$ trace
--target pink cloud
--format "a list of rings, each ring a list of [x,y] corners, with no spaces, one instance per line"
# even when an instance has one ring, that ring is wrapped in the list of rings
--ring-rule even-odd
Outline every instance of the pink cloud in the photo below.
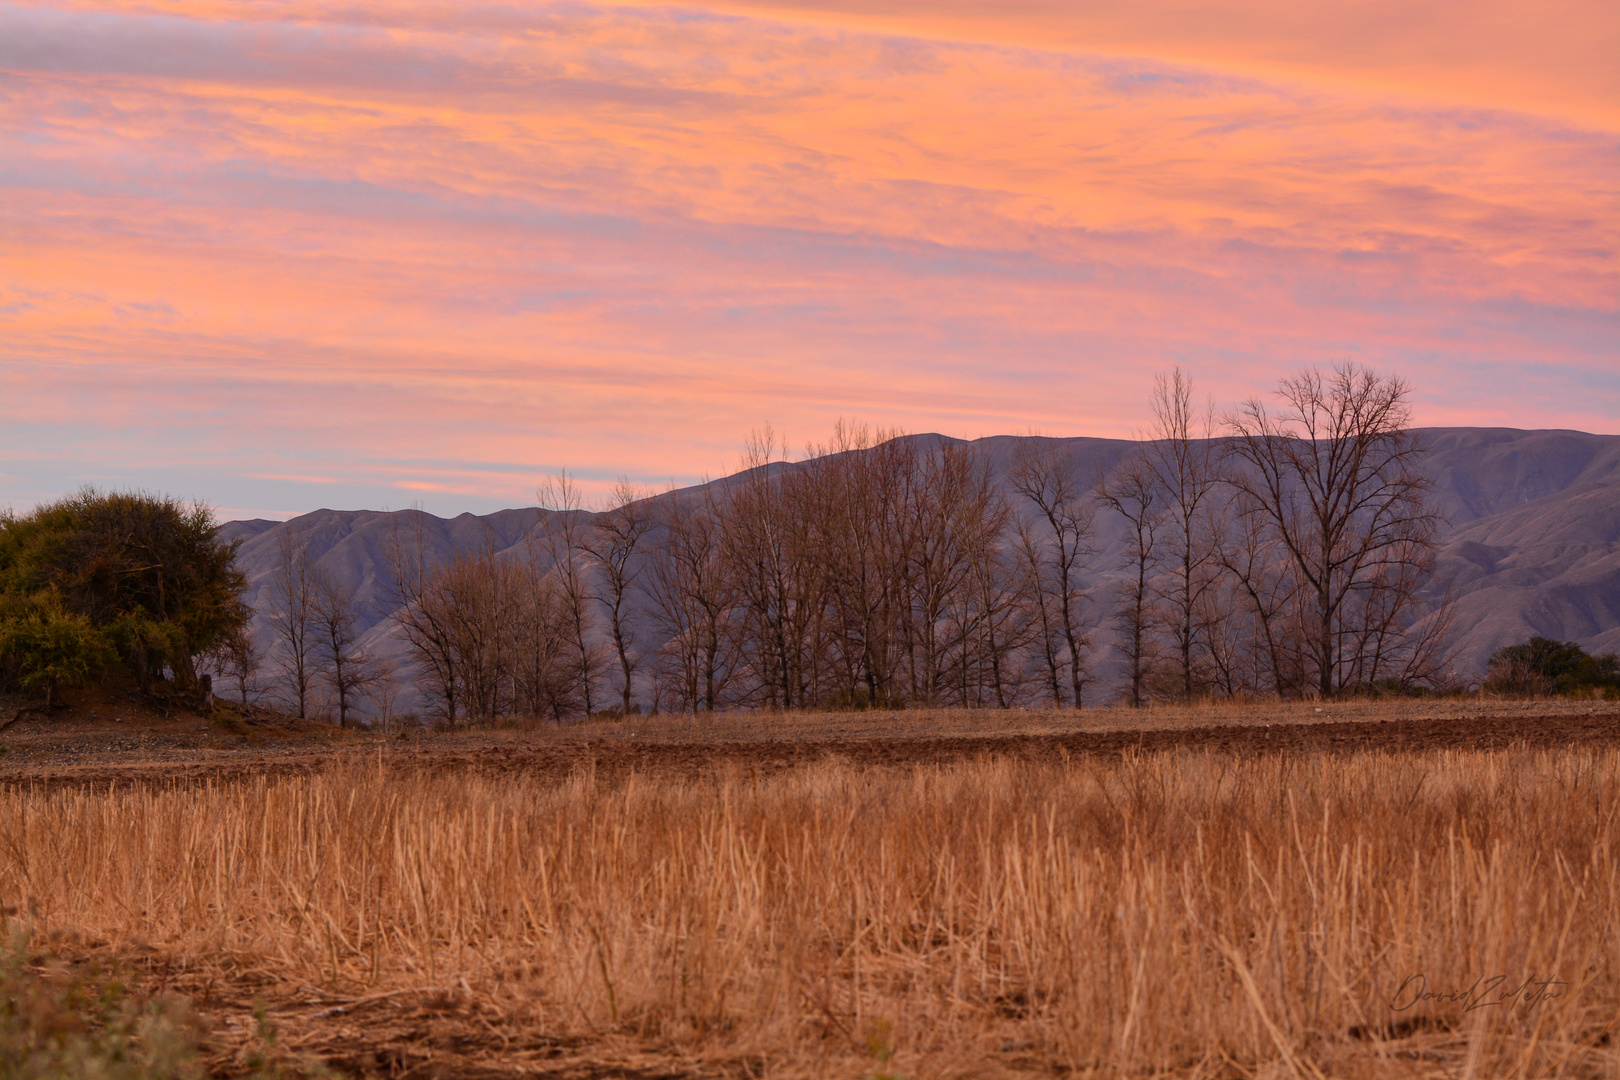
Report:
[[[1614,129],[1585,119],[1281,78],[1252,65],[1213,66],[1013,45],[1006,29],[951,40],[916,21],[878,31],[687,10],[550,6],[523,11],[407,5],[369,11],[267,5],[79,6],[0,7],[0,418],[84,448],[81,426],[94,423],[103,447],[156,473],[205,457],[228,477],[337,477],[378,493],[416,488],[518,500],[555,466],[665,480],[727,470],[746,431],[769,419],[800,445],[843,416],[974,436],[1037,426],[1059,434],[1126,435],[1140,425],[1152,373],[1180,363],[1222,399],[1248,394],[1301,363],[1353,358],[1405,372],[1420,389],[1423,421],[1610,428],[1619,409]],[[0,464],[19,460],[20,444],[0,441]]]

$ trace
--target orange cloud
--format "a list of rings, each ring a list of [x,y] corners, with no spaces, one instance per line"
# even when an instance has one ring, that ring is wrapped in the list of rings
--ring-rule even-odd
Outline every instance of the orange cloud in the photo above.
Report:
[[[995,41],[1042,48],[1140,56],[1346,91],[1375,92],[1480,107],[1549,113],[1612,129],[1620,118],[1620,8],[1587,0],[1562,0],[1529,5],[1515,0],[1447,0],[1418,4],[1397,0],[1351,0],[1327,4],[1250,0],[1238,4],[1200,0],[1156,0],[1124,4],[1081,4],[1060,0],[1026,0],[1015,5],[966,0],[722,0],[716,6],[727,10],[956,40]]]
[[[825,8],[345,5],[234,3],[0,5],[0,413],[13,433],[0,452],[20,499],[59,475],[9,464],[42,439],[67,463],[109,459],[158,473],[208,462],[202,493],[249,480],[336,476],[375,506],[391,491],[437,490],[515,502],[550,468],[684,480],[730,467],[742,434],[768,418],[803,442],[843,415],[974,436],[1036,425],[1062,434],[1129,434],[1153,372],[1180,362],[1221,398],[1249,393],[1302,362],[1357,358],[1410,375],[1426,421],[1610,427],[1619,408],[1613,118],[1582,95],[1613,76],[1579,60],[1613,19],[1593,9],[1589,37],[1527,54],[1492,47],[1484,29],[1439,43],[1438,22],[1400,38],[1366,5],[1323,21],[1255,2],[1221,24],[1191,7],[1132,8],[1130,16],[1031,5],[1013,17],[972,6]],[[1518,73],[1480,90],[1466,73],[1500,53]],[[1437,50],[1432,79],[1410,82],[1425,48]],[[1333,36],[1368,27],[1329,64]]]

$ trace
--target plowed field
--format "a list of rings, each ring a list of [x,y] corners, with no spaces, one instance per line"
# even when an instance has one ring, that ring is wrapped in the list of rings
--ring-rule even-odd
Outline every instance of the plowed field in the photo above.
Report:
[[[0,761],[0,782],[45,785],[215,781],[307,773],[359,755],[383,755],[392,766],[439,772],[466,770],[488,775],[524,774],[551,783],[582,769],[593,769],[600,779],[617,780],[631,773],[694,776],[733,770],[765,774],[831,759],[854,765],[895,766],[942,764],[988,756],[1008,756],[1031,761],[1177,749],[1245,755],[1304,752],[1474,750],[1620,744],[1620,705],[1593,702],[1578,705],[1489,703],[1443,715],[1408,716],[1398,705],[1359,711],[1354,719],[1337,719],[1344,706],[1317,715],[1297,708],[1247,716],[1219,715],[1214,723],[1154,724],[1155,714],[1141,714],[1144,726],[1097,730],[1072,714],[1018,714],[1010,732],[994,731],[998,714],[977,714],[983,722],[944,734],[930,734],[923,719],[912,714],[860,715],[861,722],[804,716],[785,718],[774,738],[768,721],[660,722],[657,718],[559,728],[423,733],[389,737],[335,731],[321,725],[278,723],[240,726],[232,736],[198,723],[135,735],[101,725],[76,730],[60,723],[17,743]],[[1133,715],[1112,709],[1102,715],[1114,724]]]

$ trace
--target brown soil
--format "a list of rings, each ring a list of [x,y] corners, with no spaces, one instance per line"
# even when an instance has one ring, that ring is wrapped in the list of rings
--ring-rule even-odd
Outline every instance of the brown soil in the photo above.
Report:
[[[369,741],[367,734],[285,715],[272,710],[219,701],[207,715],[187,701],[168,700],[142,694],[130,686],[115,685],[77,693],[51,708],[0,695],[0,782],[48,782],[129,778],[176,778],[215,775],[209,764],[218,761],[274,760],[285,754],[316,755]]]
[[[509,1015],[499,1004],[460,985],[392,992],[346,994],[295,982],[232,956],[187,957],[144,948],[119,950],[69,934],[55,934],[35,958],[67,969],[113,971],[144,999],[183,999],[197,1024],[206,1074],[214,1080],[340,1080],[347,1077],[386,1080],[737,1080],[758,1075],[758,1060],[693,1060],[678,1049],[651,1044],[629,1033],[602,1032],[591,1038],[548,1034]]]
[[[584,768],[611,782],[632,773],[694,775],[725,771],[769,773],[831,759],[875,767],[941,764],[984,756],[1008,755],[1033,760],[1178,749],[1247,755],[1267,753],[1468,750],[1620,743],[1620,705],[1612,702],[1477,702],[1261,707],[1173,712],[1114,710],[1074,713],[949,713],[744,715],[713,720],[635,717],[623,722],[550,727],[382,735],[221,704],[213,717],[143,705],[132,693],[81,701],[44,719],[35,713],[0,733],[0,783],[55,785],[199,782],[306,773],[345,761],[382,756],[395,768],[528,775],[552,783]]]

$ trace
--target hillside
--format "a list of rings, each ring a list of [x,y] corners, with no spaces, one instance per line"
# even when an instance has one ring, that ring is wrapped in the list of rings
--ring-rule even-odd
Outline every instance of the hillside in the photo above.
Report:
[[[1578,642],[1590,652],[1620,651],[1620,437],[1568,431],[1523,431],[1511,429],[1440,428],[1423,430],[1436,505],[1449,521],[1435,584],[1457,598],[1456,670],[1479,673],[1492,650],[1535,634]],[[430,559],[489,550],[520,556],[547,512],[528,508],[443,519],[415,511],[382,512],[320,510],[283,523],[260,520],[226,523],[221,536],[242,541],[240,561],[250,580],[249,600],[261,613],[267,609],[271,576],[282,537],[291,529],[307,532],[312,560],[355,592],[369,646],[380,654],[401,654],[386,617],[390,602],[384,554],[390,535],[419,530]],[[1096,557],[1084,584],[1096,591],[1116,578],[1124,561],[1122,524],[1099,513]],[[1095,476],[1118,460],[1132,445],[1124,440],[1075,438],[1057,440],[1072,456],[1081,477]],[[998,436],[980,440],[998,476],[1002,475],[1021,436]],[[267,644],[271,627],[262,615],[255,622],[255,636]],[[657,495],[657,499],[680,498],[683,491]],[[944,436],[920,435],[916,439],[938,441]]]

